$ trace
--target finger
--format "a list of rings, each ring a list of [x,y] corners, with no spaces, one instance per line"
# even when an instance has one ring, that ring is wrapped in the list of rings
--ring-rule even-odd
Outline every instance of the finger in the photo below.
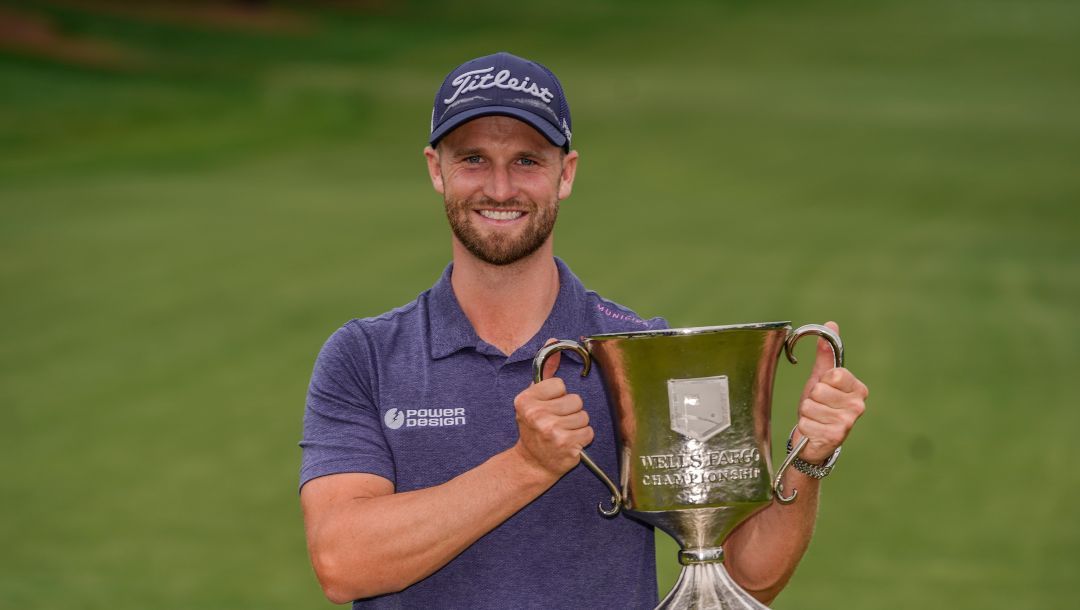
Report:
[[[562,416],[560,419],[559,424],[568,430],[578,430],[587,427],[589,424],[589,416],[587,411],[579,410],[568,415]]]
[[[835,360],[831,345],[825,338],[819,338],[817,342],[817,346],[814,364],[803,390],[802,398],[806,398],[814,385],[818,382],[825,373],[835,367]],[[824,325],[839,336],[839,327],[835,322],[829,321]]]
[[[593,429],[590,425],[585,427],[578,429],[572,431],[572,440],[579,448],[583,449],[592,443],[595,434]]]
[[[830,428],[830,424],[819,422],[811,419],[801,418],[796,427],[800,437],[807,437],[811,442],[816,441],[820,442],[824,437]]]
[[[819,338],[817,342],[817,352],[812,374],[820,378],[825,372],[835,367],[835,360],[831,344],[825,338]],[[830,321],[824,324],[839,337],[839,327],[834,321]]]
[[[560,417],[583,410],[583,402],[580,396],[576,394],[565,394],[543,399],[539,398],[537,393],[547,389],[547,382],[556,380],[547,380],[533,386],[528,390],[521,393],[515,399],[514,404],[518,419],[528,421],[537,421],[550,417]]]
[[[553,377],[556,373],[561,361],[561,352],[557,352],[547,359],[543,371],[543,376],[545,379]],[[545,342],[545,346],[550,345],[558,340],[554,338],[550,338]]]
[[[846,421],[843,414],[840,414],[841,421],[835,422],[823,422],[808,418],[800,418],[796,426],[800,433],[808,438],[810,442],[818,446],[826,445],[835,448],[843,443],[853,426],[853,422]]]
[[[808,398],[800,403],[799,412],[799,422],[810,421],[825,425],[835,425],[850,426],[858,418],[861,413],[857,408],[836,408]]]
[[[861,384],[853,374],[845,368],[834,368],[825,373],[818,382],[831,386],[843,392],[851,393],[855,392]]]
[[[819,381],[813,387],[808,397],[809,400],[816,403],[832,409],[842,409],[854,396],[847,392],[841,390],[823,381]],[[832,372],[826,374],[826,377],[832,376]]]
[[[552,400],[563,396],[567,394],[565,384],[561,378],[557,377],[551,377],[529,387],[522,393],[527,398],[543,401]]]
[[[541,403],[546,412],[557,416],[566,416],[583,411],[583,402],[580,396],[576,394],[566,394],[566,395]]]
[[[588,414],[583,411],[565,416],[556,416],[549,414],[534,422],[530,427],[555,447],[560,446],[566,448],[583,446],[591,442],[593,432],[588,423]]]
[[[558,437],[565,438],[567,433],[587,427],[589,423],[588,413],[582,410],[563,415],[544,410],[533,413],[531,417],[525,419],[522,423],[544,436],[552,438]]]

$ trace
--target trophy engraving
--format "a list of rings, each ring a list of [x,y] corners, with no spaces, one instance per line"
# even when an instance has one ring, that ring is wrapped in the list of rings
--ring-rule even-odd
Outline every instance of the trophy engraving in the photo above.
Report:
[[[699,441],[705,441],[731,426],[728,381],[726,375],[706,378],[692,379],[676,379],[668,380],[669,401],[672,430]]]
[[[773,380],[780,352],[784,350],[794,364],[793,346],[802,336],[815,335],[826,339],[833,348],[835,366],[843,366],[843,343],[828,327],[807,324],[793,331],[788,321],[767,323],[607,334],[584,338],[582,342],[563,340],[541,348],[534,360],[534,379],[541,382],[544,362],[557,351],[573,350],[583,358],[582,376],[587,375],[596,360],[611,404],[618,437],[620,464],[618,486],[582,451],[581,462],[599,477],[611,491],[611,507],[598,507],[608,517],[620,512],[664,530],[680,544],[679,561],[684,567],[673,590],[660,603],[657,609],[768,609],[738,586],[724,569],[722,542],[738,524],[774,500],[788,504],[796,499],[797,489],[786,496],[781,482],[785,471],[806,445],[803,438],[772,477],[770,424]]]

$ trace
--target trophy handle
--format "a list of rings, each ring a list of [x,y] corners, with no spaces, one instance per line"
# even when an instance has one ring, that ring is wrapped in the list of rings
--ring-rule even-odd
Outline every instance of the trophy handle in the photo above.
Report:
[[[543,381],[544,366],[548,358],[557,353],[566,350],[572,350],[582,357],[584,363],[581,375],[583,377],[587,376],[591,368],[591,356],[587,349],[577,342],[570,340],[561,340],[545,346],[539,350],[533,361],[533,376],[535,384]],[[589,457],[585,451],[581,449],[580,454],[581,462],[599,478],[610,489],[612,505],[610,508],[605,508],[602,503],[598,505],[599,512],[607,517],[612,517],[619,513],[621,506],[621,493],[613,482],[593,460]]]
[[[803,337],[809,335],[816,335],[826,340],[832,349],[834,360],[834,367],[844,367],[844,348],[843,343],[839,336],[829,328],[823,325],[813,324],[808,324],[799,327],[790,334],[784,344],[785,353],[792,364],[797,364],[798,361],[794,354],[794,345]],[[796,498],[798,491],[794,488],[790,496],[785,496],[782,481],[783,476],[792,463],[796,459],[807,444],[809,439],[803,436],[798,443],[790,452],[778,470],[773,482],[773,490],[778,501],[782,504],[791,504]]]

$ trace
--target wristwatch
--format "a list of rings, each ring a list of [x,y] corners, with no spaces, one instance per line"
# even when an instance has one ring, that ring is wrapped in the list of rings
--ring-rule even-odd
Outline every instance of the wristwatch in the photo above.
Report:
[[[831,456],[822,464],[813,464],[796,457],[791,464],[795,469],[809,477],[820,480],[830,474],[841,452],[842,447],[837,447]],[[794,427],[787,441],[787,453],[790,454],[793,447],[793,436],[795,429]]]

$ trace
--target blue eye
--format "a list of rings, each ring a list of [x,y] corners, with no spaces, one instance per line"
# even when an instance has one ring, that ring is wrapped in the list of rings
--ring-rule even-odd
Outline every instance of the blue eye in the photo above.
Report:
[[[527,166],[530,166],[537,165],[537,162],[535,160],[528,158],[522,158],[520,159],[519,160],[520,164]]]
[[[482,159],[479,155],[470,155],[464,159],[465,162],[471,164],[480,163]]]

